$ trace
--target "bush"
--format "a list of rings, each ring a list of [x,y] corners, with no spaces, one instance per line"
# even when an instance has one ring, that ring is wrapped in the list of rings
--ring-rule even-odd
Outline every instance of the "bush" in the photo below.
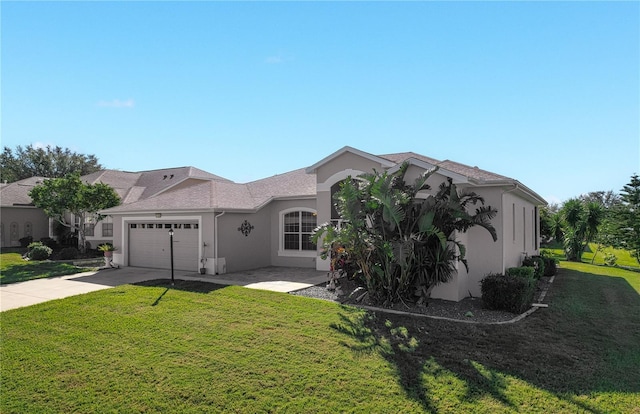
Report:
[[[535,278],[535,270],[533,267],[524,266],[520,267],[514,267],[507,269],[506,275],[518,278],[533,279]]]
[[[40,240],[42,244],[54,250],[58,247],[58,243],[53,239],[49,237],[45,237]]]
[[[543,258],[539,256],[533,256],[527,257],[523,260],[522,266],[534,268],[534,276],[537,280],[544,275],[545,269],[545,262]]]
[[[519,314],[531,307],[535,293],[536,283],[534,277],[521,277],[509,275],[497,274],[488,274],[481,282],[481,287],[483,304],[486,309],[495,310],[502,310]]]
[[[29,250],[27,255],[30,260],[45,260],[49,258],[52,253],[52,249],[44,245],[40,242],[34,242],[29,245]]]
[[[543,257],[544,262],[545,260],[544,276],[550,277],[551,276],[555,276],[557,272],[557,260],[551,257]]]
[[[28,247],[33,241],[33,240],[32,236],[28,236],[24,237],[19,239],[19,240],[21,247]]]
[[[544,276],[550,277],[551,276],[555,276],[557,272],[557,263],[558,263],[557,259],[553,257],[553,254],[546,250],[541,250],[541,257],[544,261]]]
[[[617,257],[615,254],[611,253],[605,253],[604,258],[604,262],[606,266],[615,266],[617,262]]]
[[[70,260],[75,259],[79,256],[79,252],[77,248],[73,247],[65,247],[67,248],[63,248],[60,252],[60,259],[63,260]]]

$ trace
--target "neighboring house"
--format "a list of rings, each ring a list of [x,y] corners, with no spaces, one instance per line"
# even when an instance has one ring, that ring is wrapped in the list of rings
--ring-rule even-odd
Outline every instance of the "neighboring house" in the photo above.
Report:
[[[499,212],[492,222],[498,233],[498,242],[493,242],[489,233],[483,229],[475,228],[457,237],[466,245],[469,273],[461,265],[452,282],[434,288],[433,297],[457,301],[469,295],[480,296],[480,280],[489,272],[502,272],[507,268],[520,265],[524,254],[537,255],[539,246],[539,206],[546,204],[545,200],[517,180],[451,161],[440,161],[410,152],[384,155],[374,155],[346,146],[309,167],[244,184],[239,184],[191,167],[131,173],[106,170],[82,178],[87,182],[104,182],[115,188],[123,200],[122,205],[102,211],[108,218],[94,235],[95,239],[105,239],[104,230],[109,233],[117,250],[114,255],[114,262],[126,266],[170,268],[169,230],[173,230],[174,269],[195,272],[202,267],[210,274],[232,272],[268,266],[293,266],[328,270],[329,262],[320,258],[318,248],[309,241],[309,236],[318,224],[339,220],[332,203],[332,196],[342,180],[366,172],[396,170],[405,161],[409,162],[408,181],[436,165],[440,168],[429,183],[435,192],[441,182],[449,178],[461,189],[468,188],[485,198],[486,204],[496,208]]]
[[[20,238],[32,237],[35,242],[50,235],[50,223],[48,218],[43,211],[34,206],[31,199],[28,195],[32,188],[46,179],[42,177],[33,177],[7,184],[3,184],[0,188],[0,247],[20,247]]]

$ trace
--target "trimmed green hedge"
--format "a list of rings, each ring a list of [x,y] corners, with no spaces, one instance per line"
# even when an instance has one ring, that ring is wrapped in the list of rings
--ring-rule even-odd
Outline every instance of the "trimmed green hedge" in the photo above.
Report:
[[[483,304],[486,309],[495,310],[502,310],[519,314],[531,307],[535,293],[536,287],[536,280],[533,276],[533,268],[523,268],[528,270],[513,270],[522,268],[510,268],[507,275],[501,274],[488,274],[481,282],[481,288]]]
[[[531,267],[534,269],[534,276],[537,280],[545,274],[546,265],[545,261],[542,257],[538,256],[532,256],[530,257],[526,257],[523,261],[522,266]]]
[[[521,267],[516,267],[508,268],[506,272],[506,275],[515,277],[530,278],[532,279],[535,278],[535,270],[533,267],[523,266]]]

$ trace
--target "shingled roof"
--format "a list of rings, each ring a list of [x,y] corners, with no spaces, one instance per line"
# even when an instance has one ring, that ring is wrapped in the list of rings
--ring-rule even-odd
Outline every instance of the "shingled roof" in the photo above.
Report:
[[[234,183],[228,180],[220,180],[214,179],[200,183],[166,191],[154,196],[132,203],[124,204],[104,211],[105,213],[177,210],[181,211],[214,210],[256,211],[273,199],[294,197],[298,198],[315,196],[315,175],[306,174],[302,168],[290,172],[243,184]]]
[[[512,179],[508,177],[484,170],[477,167],[478,166],[473,167],[449,160],[440,161],[435,159],[411,152],[404,152],[406,153],[401,153],[381,155],[379,157],[393,162],[397,164],[400,164],[410,159],[416,159],[461,175],[477,183],[505,182]]]
[[[478,168],[448,160],[442,161],[411,152],[407,152],[379,155],[372,155],[349,147],[345,147],[312,166],[242,184],[227,179],[193,167],[181,167],[135,172],[111,170],[103,170],[82,177],[83,181],[93,184],[100,182],[111,186],[121,198],[123,204],[104,211],[108,213],[160,211],[202,211],[215,210],[256,211],[275,199],[300,198],[311,198],[316,196],[316,168],[332,159],[337,155],[350,150],[381,162],[385,167],[396,166],[406,161],[411,161],[423,166],[427,164],[439,167],[450,172],[451,176],[462,176],[465,181],[478,185],[499,185],[510,184],[522,189],[533,198],[545,202],[542,198],[516,180]],[[5,185],[0,188],[2,205],[29,205],[31,201],[28,194],[32,187],[46,178],[34,177],[29,179]]]
[[[28,194],[33,187],[43,182],[47,178],[41,177],[32,177],[26,179],[7,184],[3,184],[0,190],[0,205],[3,207],[26,206],[33,206],[32,199],[31,199]]]

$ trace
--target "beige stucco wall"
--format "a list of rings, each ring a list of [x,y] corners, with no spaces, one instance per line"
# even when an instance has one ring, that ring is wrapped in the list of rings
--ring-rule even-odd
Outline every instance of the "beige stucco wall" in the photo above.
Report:
[[[502,202],[504,215],[504,227],[503,231],[504,249],[504,254],[503,265],[505,270],[511,267],[520,266],[525,253],[530,256],[540,253],[536,245],[536,222],[539,222],[539,217],[536,213],[535,205],[518,196],[516,191],[507,191],[504,193]]]
[[[337,172],[347,170],[354,170],[366,172],[373,172],[374,167],[378,171],[382,171],[383,169],[380,163],[373,162],[372,160],[365,158],[349,152],[346,152],[336,157],[329,162],[319,167],[316,172],[317,182],[322,183],[326,182],[331,176]]]
[[[475,188],[470,189],[485,199],[485,206],[490,206],[498,210],[496,217],[493,218],[491,222],[497,233],[498,240],[494,242],[489,232],[483,228],[479,227],[471,228],[467,233],[467,259],[469,267],[469,273],[464,294],[460,299],[469,295],[469,293],[475,297],[481,296],[481,291],[480,282],[488,273],[502,272],[502,248],[504,241],[503,234],[503,211],[501,201],[501,189],[491,187]],[[470,212],[474,212],[478,206],[470,206]]]
[[[218,256],[225,259],[227,273],[269,266],[270,236],[270,218],[268,210],[263,209],[254,214],[226,213],[218,219]],[[238,229],[246,219],[254,227],[248,236],[243,235]],[[204,230],[213,231],[212,227],[207,226]]]
[[[42,210],[32,207],[2,207],[0,212],[1,222],[0,246],[5,247],[20,246],[19,239],[27,236],[25,231],[27,222],[31,224],[31,235],[34,241],[38,241],[45,237],[49,237],[49,220]],[[17,233],[12,236],[11,231],[13,222],[17,225]]]

